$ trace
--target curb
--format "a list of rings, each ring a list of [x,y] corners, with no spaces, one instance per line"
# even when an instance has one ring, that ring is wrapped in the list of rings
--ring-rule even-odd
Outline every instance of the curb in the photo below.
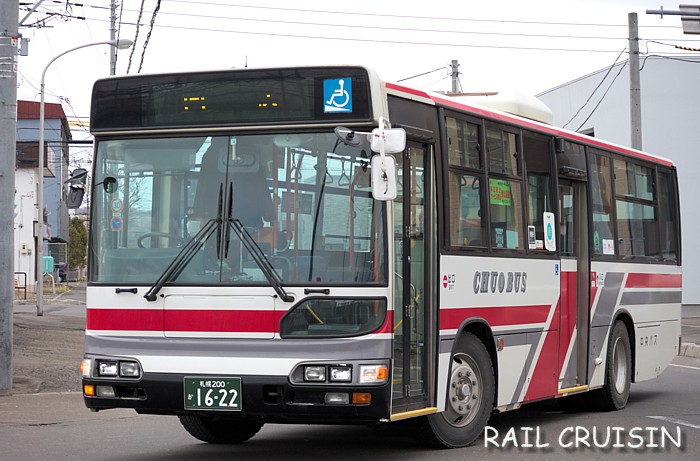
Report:
[[[700,358],[700,345],[692,343],[682,343],[679,354],[681,356]]]

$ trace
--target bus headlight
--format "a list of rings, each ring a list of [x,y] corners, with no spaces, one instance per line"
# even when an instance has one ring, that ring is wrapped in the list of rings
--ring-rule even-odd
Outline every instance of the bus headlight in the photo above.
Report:
[[[304,380],[308,382],[325,382],[326,378],[326,367],[324,366],[309,365],[304,367]]]
[[[352,382],[352,367],[348,365],[330,365],[330,382]]]
[[[389,374],[388,371],[388,367],[385,365],[360,365],[360,373],[359,380],[360,384],[382,384],[387,382]]]
[[[97,359],[95,370],[96,377],[123,378],[141,378],[141,370],[139,362],[128,360],[106,359]],[[85,359],[81,364],[81,369],[83,377],[91,378],[92,362],[90,359]]]
[[[119,375],[123,377],[138,378],[140,375],[140,368],[138,363],[134,362],[119,362]]]
[[[110,361],[98,360],[98,376],[107,376],[114,377],[118,376],[118,362],[114,361]]]
[[[92,367],[92,360],[90,359],[83,359],[80,364],[80,369],[82,376],[82,377],[89,378],[91,377]]]

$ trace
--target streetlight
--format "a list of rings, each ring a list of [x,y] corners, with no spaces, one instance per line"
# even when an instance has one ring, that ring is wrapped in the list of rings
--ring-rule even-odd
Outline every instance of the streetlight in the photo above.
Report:
[[[39,172],[37,205],[38,209],[37,237],[36,260],[36,273],[37,279],[36,298],[37,316],[43,316],[43,210],[43,194],[44,146],[44,129],[45,107],[44,93],[45,87],[45,76],[48,69],[57,59],[73,51],[84,48],[99,45],[108,45],[122,49],[128,49],[133,43],[133,41],[126,39],[115,40],[96,42],[78,46],[63,52],[54,57],[45,67],[41,75],[40,92],[39,139],[39,157],[38,166]]]

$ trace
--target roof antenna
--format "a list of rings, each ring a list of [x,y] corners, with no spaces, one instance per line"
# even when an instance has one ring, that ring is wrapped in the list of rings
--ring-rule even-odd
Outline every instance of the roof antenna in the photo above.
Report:
[[[247,55],[245,55],[245,66],[243,67],[247,68],[248,66],[248,62]]]

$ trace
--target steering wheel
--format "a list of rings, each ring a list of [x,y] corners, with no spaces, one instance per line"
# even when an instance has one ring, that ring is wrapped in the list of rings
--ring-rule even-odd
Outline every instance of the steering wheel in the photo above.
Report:
[[[170,239],[177,242],[178,247],[183,246],[186,240],[177,235],[159,232],[150,232],[139,236],[137,240],[137,244],[139,248],[147,248],[143,245],[143,241],[147,239],[160,238],[165,238]]]

